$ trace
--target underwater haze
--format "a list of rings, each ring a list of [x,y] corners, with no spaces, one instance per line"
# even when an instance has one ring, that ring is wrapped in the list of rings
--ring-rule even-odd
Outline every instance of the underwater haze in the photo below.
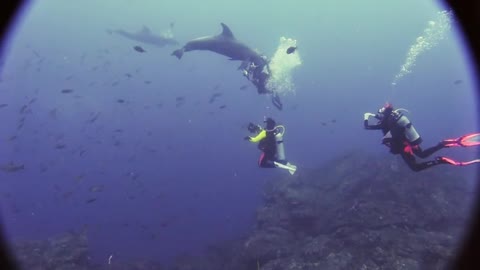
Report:
[[[296,1],[144,0],[33,1],[18,17],[3,48],[0,78],[0,166],[0,198],[4,231],[10,242],[40,240],[69,231],[85,231],[88,236],[89,255],[94,262],[106,264],[108,259],[122,261],[145,259],[169,264],[179,255],[187,253],[200,254],[212,245],[245,236],[254,226],[256,209],[261,207],[265,185],[270,179],[290,177],[285,170],[258,168],[257,161],[261,151],[244,139],[249,121],[263,125],[264,116],[271,117],[287,128],[284,138],[287,159],[301,169],[319,167],[353,149],[375,154],[384,154],[389,150],[382,145],[380,132],[363,130],[363,113],[374,113],[387,102],[409,111],[408,116],[423,139],[424,149],[446,138],[454,138],[478,130],[476,86],[473,66],[453,14],[445,6],[433,1]],[[284,50],[281,37],[294,40],[298,47],[295,54],[280,56],[277,68],[283,72],[279,81],[285,88],[280,94],[284,107],[281,111],[272,106],[269,95],[261,95],[237,68],[241,63],[208,51],[188,51],[180,60],[170,54],[193,38],[221,34],[220,22],[228,25],[237,39],[269,57]],[[135,33],[145,26],[152,32],[178,41],[177,45],[155,46],[126,38],[111,31],[117,29]],[[478,158],[478,148],[444,149],[441,154],[461,160]],[[454,168],[464,176],[473,192],[478,166]],[[434,27],[435,31],[428,44],[424,43],[429,27]],[[398,156],[396,166],[409,169]],[[426,172],[412,172],[411,177],[422,177]]]

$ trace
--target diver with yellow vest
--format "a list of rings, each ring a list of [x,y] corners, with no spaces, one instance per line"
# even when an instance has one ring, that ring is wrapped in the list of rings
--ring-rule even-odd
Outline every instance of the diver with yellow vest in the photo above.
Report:
[[[248,126],[248,130],[252,133],[257,135],[253,137],[247,135],[244,139],[254,143],[258,143],[258,147],[262,152],[258,162],[259,166],[263,168],[280,168],[288,170],[290,174],[294,174],[297,168],[296,166],[291,164],[286,160],[283,140],[283,136],[285,132],[285,127],[281,125],[276,125],[276,122],[271,118],[265,118],[264,122],[266,124],[265,128],[251,123]]]
[[[417,163],[415,156],[422,158],[426,158],[441,149],[458,146],[464,147],[480,145],[480,133],[475,133],[469,134],[453,139],[447,139],[440,142],[436,145],[427,149],[423,150],[420,146],[422,139],[415,129],[410,121],[402,112],[407,110],[401,109],[394,110],[392,104],[387,103],[375,114],[366,112],[364,115],[364,128],[370,130],[382,130],[383,136],[382,143],[390,148],[391,154],[400,154],[411,170],[417,172],[441,164],[448,164],[456,166],[464,166],[476,163],[480,163],[480,159],[476,159],[464,162],[456,161],[450,158],[441,156],[437,157],[433,160],[420,163]],[[379,120],[376,125],[369,125],[369,117],[373,117]]]

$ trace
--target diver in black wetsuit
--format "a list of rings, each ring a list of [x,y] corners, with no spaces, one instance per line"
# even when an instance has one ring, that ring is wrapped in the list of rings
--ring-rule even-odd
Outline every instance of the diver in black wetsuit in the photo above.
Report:
[[[255,85],[259,94],[272,94],[272,100],[271,98],[272,103],[277,109],[281,110],[283,109],[283,105],[278,94],[272,90],[266,87],[269,78],[270,78],[271,74],[267,59],[265,56],[261,56],[263,61],[252,62],[247,64],[247,65],[243,70],[244,76]]]
[[[401,113],[400,110],[394,110],[392,105],[388,103],[380,109],[377,114],[369,113],[365,113],[364,118],[364,128],[370,130],[382,130],[384,136],[382,142],[384,144],[390,148],[390,152],[394,154],[400,154],[403,159],[412,170],[417,172],[440,164],[449,164],[446,157],[438,157],[433,160],[417,164],[415,156],[422,158],[428,157],[437,151],[443,148],[452,146],[454,145],[449,145],[448,140],[443,141],[432,147],[424,150],[420,146],[422,139],[406,116]],[[368,120],[370,116],[373,116],[380,121],[375,125],[369,125]]]
[[[286,160],[283,138],[285,131],[285,127],[282,125],[276,125],[276,122],[271,118],[265,118],[264,122],[266,123],[265,129],[252,123],[248,124],[248,130],[256,136],[252,137],[247,135],[244,139],[254,143],[258,143],[258,147],[262,152],[258,162],[259,167],[266,168],[280,168],[288,170],[290,174],[294,174],[297,168],[295,165],[291,164]]]
[[[248,136],[244,139],[254,143],[258,143],[258,147],[262,152],[258,162],[259,167],[266,168],[274,168],[276,167],[274,163],[276,160],[275,155],[276,157],[277,149],[275,136],[276,128],[276,122],[270,118],[265,119],[266,127],[262,128],[258,126],[251,123],[248,128],[251,133],[255,133],[257,136],[253,137]]]

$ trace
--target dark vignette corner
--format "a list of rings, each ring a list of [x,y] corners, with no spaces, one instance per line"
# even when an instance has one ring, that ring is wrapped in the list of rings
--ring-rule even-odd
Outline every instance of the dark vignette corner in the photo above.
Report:
[[[469,43],[471,49],[471,53],[475,60],[477,71],[477,79],[480,67],[480,3],[475,1],[467,0],[443,0],[452,8],[462,27],[462,29]],[[451,269],[480,269],[480,258],[477,251],[480,250],[480,198],[477,196],[476,206],[472,212],[473,219],[468,232],[465,236],[464,243],[456,260],[452,262]],[[3,39],[6,35],[10,24],[23,4],[30,1],[24,0],[10,0],[6,1],[2,1],[0,5],[0,34]],[[4,238],[0,233],[0,269],[17,269],[14,265],[14,260],[9,251]],[[480,185],[477,185],[477,194],[480,194]],[[477,89],[477,97],[480,97],[480,89]],[[477,110],[480,116],[480,108],[477,106]]]

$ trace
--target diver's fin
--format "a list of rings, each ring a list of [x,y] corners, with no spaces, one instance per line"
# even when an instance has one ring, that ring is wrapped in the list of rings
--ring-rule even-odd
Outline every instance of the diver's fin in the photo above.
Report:
[[[173,51],[171,55],[175,55],[178,59],[181,59],[183,55],[184,51],[184,49],[182,48],[180,49],[176,49],[178,50]]]
[[[461,162],[462,166],[465,166],[477,163],[480,163],[480,159],[476,159],[469,161],[465,162]]]
[[[272,103],[278,110],[282,110],[283,109],[283,105],[280,99],[280,96],[274,92],[272,94],[272,100],[271,98]]]
[[[150,34],[151,32],[151,31],[148,27],[144,25],[141,30],[140,32],[146,34]]]
[[[222,36],[226,38],[235,39],[235,37],[234,37],[232,32],[226,24],[222,23],[221,22],[222,29],[223,27],[221,35]]]
[[[437,157],[436,160],[439,160],[441,163],[448,164],[456,166],[466,166],[471,165],[476,163],[480,163],[480,159],[476,159],[469,161],[463,162],[454,160],[450,158],[444,157]]]
[[[447,139],[442,141],[442,144],[446,147],[462,146],[463,147],[476,146],[480,145],[480,133],[472,133],[460,137],[455,139]]]
[[[274,161],[274,163],[276,167],[288,170],[291,175],[293,175],[296,171],[297,167],[294,165],[287,162],[287,164],[284,164]]]

